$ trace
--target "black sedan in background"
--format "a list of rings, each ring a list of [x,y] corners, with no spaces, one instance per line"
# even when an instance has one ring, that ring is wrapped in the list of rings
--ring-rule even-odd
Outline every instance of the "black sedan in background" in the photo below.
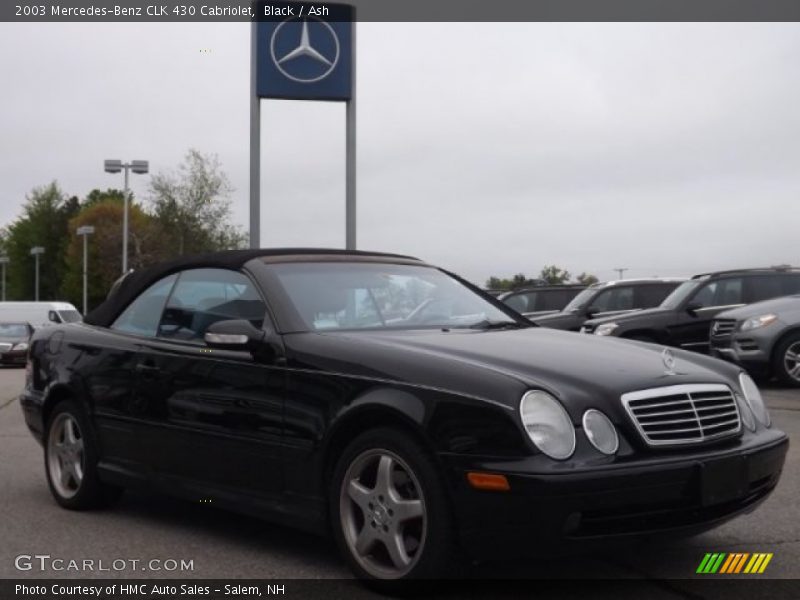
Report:
[[[579,331],[586,321],[591,319],[616,316],[631,312],[658,306],[676,288],[685,280],[676,278],[649,278],[645,279],[636,279],[618,280],[594,284],[584,289],[567,304],[561,312],[533,318],[536,324],[545,327],[570,331]]]
[[[84,324],[49,327],[34,334],[21,405],[29,428],[44,447],[47,480],[55,500],[67,509],[85,509],[110,503],[127,487],[145,488],[240,511],[334,536],[356,575],[379,582],[453,574],[459,555],[482,559],[522,553],[550,554],[554,549],[662,533],[687,534],[705,530],[759,505],[778,483],[787,447],[787,436],[773,428],[756,385],[739,367],[708,357],[641,344],[539,328],[454,275],[410,257],[360,252],[291,249],[236,251],[183,259],[127,276]]]
[[[29,323],[23,322],[0,322],[0,364],[21,366],[25,364],[27,355],[29,342],[34,330]]]

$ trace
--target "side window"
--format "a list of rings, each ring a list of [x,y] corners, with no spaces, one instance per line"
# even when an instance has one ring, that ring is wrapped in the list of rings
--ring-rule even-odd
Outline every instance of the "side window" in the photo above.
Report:
[[[260,329],[266,314],[266,307],[254,285],[246,276],[238,272],[222,269],[195,269],[182,272],[169,299],[158,329],[158,336],[168,338],[187,341],[201,341],[208,327],[217,321],[239,319],[247,320]]]
[[[165,303],[178,275],[171,275],[155,283],[135,299],[113,323],[111,329],[124,332],[147,336],[155,336]]]
[[[525,312],[529,310],[528,306],[529,306],[528,298],[522,294],[516,294],[505,299],[504,302],[507,305],[518,312]]]
[[[671,285],[653,284],[640,287],[637,291],[637,308],[651,308],[659,306],[676,286]]]
[[[634,289],[631,287],[615,287],[601,292],[592,303],[592,306],[600,312],[604,312],[630,310],[634,308]]]
[[[743,303],[743,282],[741,278],[721,280],[715,298],[715,305],[720,306],[725,306],[739,304]]]
[[[778,297],[783,295],[782,276],[777,275],[762,275],[746,278],[747,289],[746,300],[751,303]]]
[[[800,274],[790,274],[783,277],[782,286],[782,295],[789,295],[796,294],[800,293]]]
[[[734,278],[719,280],[706,284],[696,293],[691,302],[699,305],[700,308],[735,305],[743,303],[743,282],[741,278]]]

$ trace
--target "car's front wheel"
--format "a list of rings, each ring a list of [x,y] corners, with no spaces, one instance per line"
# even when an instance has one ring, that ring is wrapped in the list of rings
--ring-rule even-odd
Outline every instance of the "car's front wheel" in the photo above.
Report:
[[[98,458],[97,450],[88,419],[82,410],[72,400],[64,400],[57,405],[48,419],[45,441],[45,466],[49,487],[56,501],[63,507],[76,510],[81,510],[108,505],[118,499],[122,492],[121,488],[103,483],[99,480],[96,468]]]
[[[409,436],[393,429],[379,429],[361,435],[346,448],[335,467],[331,489],[331,516],[335,536],[352,569],[360,578],[376,581],[393,581],[437,577],[452,575],[457,564],[451,516],[443,485],[430,456]]]
[[[784,383],[796,387],[800,387],[800,333],[796,333],[789,336],[779,344],[775,351],[773,365],[773,370],[776,376]]]

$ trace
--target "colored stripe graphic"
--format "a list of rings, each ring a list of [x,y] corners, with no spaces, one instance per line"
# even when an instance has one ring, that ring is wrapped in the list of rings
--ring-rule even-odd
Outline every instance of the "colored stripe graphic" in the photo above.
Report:
[[[743,553],[740,558],[733,572],[737,574],[740,573],[745,563],[749,556],[749,553]]]
[[[737,574],[741,573],[750,574],[761,574],[765,572],[767,566],[773,557],[773,553],[732,553],[728,554],[724,553],[706,553],[695,573],[702,574]]]
[[[762,562],[759,570],[758,573],[764,573],[765,570],[767,566],[771,560],[773,556],[773,553],[767,553],[765,557],[764,561]]]
[[[738,554],[732,553],[731,555],[730,553],[720,569],[720,573],[730,573],[730,568],[735,562],[738,558]]]
[[[710,553],[706,553],[703,559],[698,567],[696,571],[696,573],[706,573],[705,569],[712,556]]]

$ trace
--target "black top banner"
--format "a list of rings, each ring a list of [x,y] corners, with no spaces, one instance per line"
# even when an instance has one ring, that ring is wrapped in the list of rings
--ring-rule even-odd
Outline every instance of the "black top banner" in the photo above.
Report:
[[[687,22],[800,22],[800,1],[796,0],[353,0],[358,21],[369,22]],[[217,22],[282,21],[293,17],[283,9],[278,10],[280,3],[227,0],[175,1],[164,2],[141,0],[47,0],[4,0],[0,5],[0,22]],[[338,21],[335,5],[322,2],[298,2],[297,14],[315,15],[329,22]]]

